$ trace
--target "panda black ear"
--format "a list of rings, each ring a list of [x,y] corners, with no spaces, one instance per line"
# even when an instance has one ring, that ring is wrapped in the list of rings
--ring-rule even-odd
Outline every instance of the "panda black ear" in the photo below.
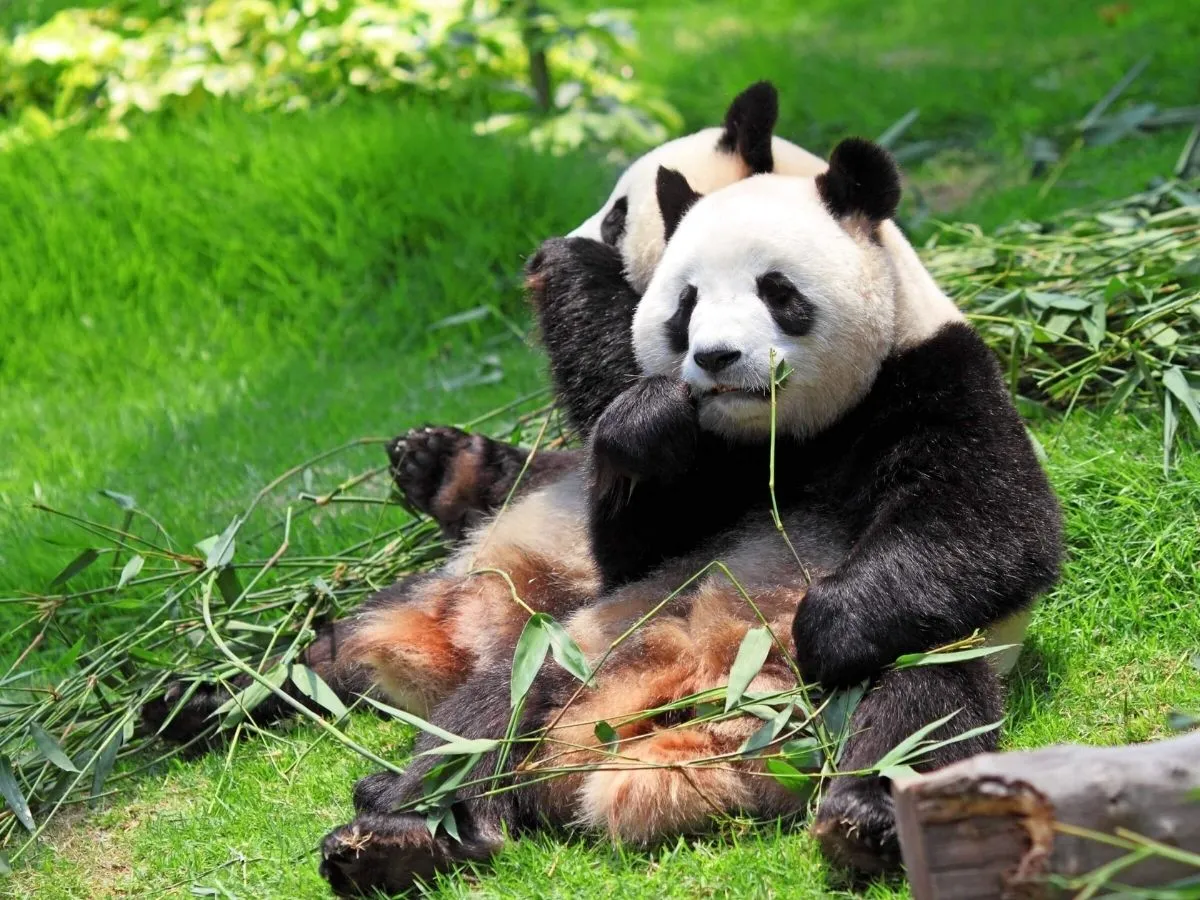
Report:
[[[737,152],[750,168],[751,174],[767,173],[773,171],[772,138],[778,115],[778,95],[775,87],[769,81],[760,81],[747,88],[734,99],[726,113],[723,133],[718,142],[718,149],[727,153]]]
[[[656,186],[658,204],[663,218],[665,241],[669,241],[685,214],[701,196],[698,192],[694,191],[684,176],[677,171],[660,166],[657,173]]]
[[[817,187],[824,204],[835,217],[841,219],[857,215],[876,222],[891,218],[895,213],[901,194],[899,170],[891,156],[885,149],[870,141],[859,138],[849,138],[838,144],[830,157],[828,170],[816,178]]]

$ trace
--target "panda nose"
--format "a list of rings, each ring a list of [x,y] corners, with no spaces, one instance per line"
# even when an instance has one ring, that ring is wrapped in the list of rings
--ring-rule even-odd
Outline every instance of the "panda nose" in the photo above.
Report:
[[[698,366],[711,374],[715,374],[727,368],[739,359],[743,355],[740,351],[724,347],[694,352],[693,358]]]

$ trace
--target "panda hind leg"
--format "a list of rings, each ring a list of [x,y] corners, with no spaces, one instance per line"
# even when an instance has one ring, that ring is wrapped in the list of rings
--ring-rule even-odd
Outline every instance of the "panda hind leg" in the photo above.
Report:
[[[857,708],[851,720],[849,741],[839,767],[844,771],[870,768],[897,744],[927,724],[957,711],[952,719],[929,736],[933,740],[943,740],[1000,720],[1003,715],[1003,690],[999,679],[983,658],[962,663],[889,670],[879,677]],[[813,828],[824,854],[831,862],[864,875],[877,875],[898,869],[901,862],[890,782],[877,776],[845,776],[834,778],[819,805]],[[997,734],[995,730],[940,748],[913,766],[919,771],[929,771],[996,748]]]
[[[392,477],[399,491],[411,506],[435,520],[447,538],[457,541],[469,529],[500,508],[516,487],[517,493],[548,482],[579,465],[577,452],[541,450],[531,458],[530,450],[451,427],[423,427],[414,429],[388,443],[387,449]]]

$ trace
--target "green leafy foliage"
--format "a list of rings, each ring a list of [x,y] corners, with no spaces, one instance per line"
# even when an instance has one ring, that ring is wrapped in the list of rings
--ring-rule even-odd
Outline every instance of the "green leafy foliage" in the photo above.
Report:
[[[613,12],[534,9],[495,0],[474,0],[465,4],[410,0],[389,3],[366,0],[214,0],[202,4],[174,3],[151,17],[135,3],[119,1],[98,9],[64,9],[42,24],[0,41],[0,103],[12,124],[0,132],[0,147],[51,137],[71,127],[84,127],[97,137],[126,139],[137,120],[147,116],[192,114],[217,101],[232,101],[250,109],[294,112],[354,95],[429,96],[482,115],[476,127],[480,133],[516,132],[541,149],[560,150],[594,142],[632,148],[659,142],[681,123],[673,110],[627,76],[634,35],[626,19]],[[545,59],[549,91],[545,107],[530,97],[529,59]]]
[[[1164,410],[1164,457],[1166,461],[1180,433],[1177,410],[1184,409],[1196,435],[1200,433],[1200,222],[1200,182],[1166,181],[1147,191],[1090,210],[1067,213],[1048,223],[1017,222],[987,235],[973,225],[943,225],[922,254],[932,274],[960,304],[1002,360],[1013,391],[1063,409],[1090,403],[1109,415],[1151,397]]]

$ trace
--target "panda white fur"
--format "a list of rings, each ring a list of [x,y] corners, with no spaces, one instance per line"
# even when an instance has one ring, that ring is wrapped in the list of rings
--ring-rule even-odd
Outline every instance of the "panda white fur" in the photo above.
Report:
[[[577,237],[546,242],[526,269],[560,399],[590,443],[586,451],[529,452],[452,429],[420,429],[393,447],[394,474],[405,495],[462,541],[446,568],[379,592],[354,616],[325,628],[303,657],[343,697],[372,689],[465,738],[499,738],[509,716],[508,669],[525,618],[510,600],[514,587],[526,605],[559,618],[593,660],[648,609],[713,558],[726,560],[741,586],[707,575],[625,644],[579,707],[570,704],[578,685],[553,665],[544,668],[529,698],[523,730],[552,725],[585,762],[602,751],[591,725],[722,684],[745,630],[758,624],[739,597],[747,589],[807,678],[832,689],[868,679],[873,685],[855,713],[841,770],[868,768],[901,738],[958,709],[938,738],[997,721],[1002,692],[986,661],[892,671],[891,660],[986,628],[1024,610],[1056,578],[1061,540],[1057,507],[989,352],[933,283],[890,220],[900,190],[888,156],[867,142],[846,142],[815,178],[757,174],[701,198],[681,176],[662,169],[654,177],[667,245],[643,296],[630,285],[621,253],[613,244]],[[355,787],[356,818],[325,838],[322,871],[338,893],[401,890],[452,865],[491,857],[507,832],[581,824],[633,841],[650,841],[703,827],[714,810],[770,816],[799,814],[805,805],[762,774],[757,760],[682,773],[663,763],[735,751],[759,724],[747,717],[714,726],[671,721],[619,732],[620,745],[650,767],[596,771],[489,797],[460,796],[454,806],[460,841],[429,833],[423,816],[406,812],[437,756],[417,756],[403,775],[375,775]],[[891,799],[881,778],[835,778],[820,804],[815,827],[830,857],[868,872],[898,863]],[[777,390],[776,494],[801,568],[770,525],[766,448],[770,350],[794,371]],[[228,694],[198,690],[163,733],[191,739]],[[773,652],[754,687],[778,691],[793,682],[786,661]],[[938,766],[994,745],[992,734],[939,749],[926,764]],[[289,711],[274,697],[255,712],[261,722]],[[417,752],[439,742],[422,736]]]

